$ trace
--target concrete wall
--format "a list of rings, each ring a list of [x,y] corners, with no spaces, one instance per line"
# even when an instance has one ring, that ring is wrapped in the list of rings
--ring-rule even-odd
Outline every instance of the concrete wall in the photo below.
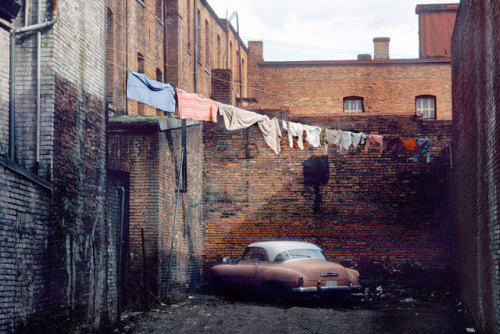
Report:
[[[500,176],[500,155],[498,150],[500,109],[500,70],[499,66],[500,52],[500,1],[461,1],[452,42],[453,104],[454,113],[453,132],[453,162],[454,166],[453,189],[453,218],[455,226],[456,250],[456,279],[460,288],[462,298],[470,309],[478,327],[486,333],[498,333],[500,329],[500,274],[499,270],[500,252],[499,196]]]
[[[224,257],[239,258],[248,243],[268,239],[308,240],[323,248],[328,258],[360,269],[364,278],[378,279],[412,273],[419,277],[425,272],[432,275],[440,274],[449,275],[451,252],[450,228],[447,197],[447,175],[449,159],[447,148],[450,142],[450,122],[413,120],[411,116],[384,116],[372,117],[360,116],[338,117],[326,115],[314,117],[294,117],[290,120],[332,129],[338,128],[351,131],[398,136],[429,137],[431,141],[432,162],[427,165],[422,157],[419,162],[407,161],[406,155],[395,158],[388,155],[381,156],[376,149],[366,155],[358,148],[340,154],[331,145],[326,156],[323,148],[314,148],[305,143],[305,150],[289,147],[286,132],[281,142],[282,153],[275,155],[265,144],[260,130],[255,126],[246,130],[226,131],[221,118],[217,124],[209,124],[204,127],[205,147],[205,202],[204,218],[206,226],[206,269]],[[316,183],[307,181],[308,168],[320,168],[314,174],[319,178]],[[436,278],[424,284],[444,282]],[[278,118],[285,118],[287,113],[277,114]]]
[[[433,95],[436,99],[436,116],[438,120],[451,120],[451,71],[449,59],[422,60],[418,59],[404,60],[333,61],[313,62],[264,62],[263,46],[261,42],[249,42],[249,86],[256,89],[249,89],[249,97],[258,98],[258,103],[249,105],[249,108],[260,108],[288,110],[294,114],[300,115],[323,114],[343,114],[343,97],[358,96],[364,98],[365,113],[391,113],[405,115],[415,114],[415,97],[423,95]]]

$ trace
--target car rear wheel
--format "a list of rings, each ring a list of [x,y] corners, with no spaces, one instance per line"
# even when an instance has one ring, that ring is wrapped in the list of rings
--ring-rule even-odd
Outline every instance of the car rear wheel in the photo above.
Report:
[[[291,299],[290,298],[289,291],[286,290],[283,285],[278,282],[266,282],[264,288],[265,298],[269,301],[276,304],[285,305],[289,303]]]

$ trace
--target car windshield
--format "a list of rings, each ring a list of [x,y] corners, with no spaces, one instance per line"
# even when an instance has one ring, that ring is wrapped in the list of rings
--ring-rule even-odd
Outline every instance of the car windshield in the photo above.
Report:
[[[282,262],[294,260],[299,259],[315,259],[326,260],[326,259],[321,251],[316,249],[292,249],[294,250],[289,250],[279,253],[275,258],[274,262]]]

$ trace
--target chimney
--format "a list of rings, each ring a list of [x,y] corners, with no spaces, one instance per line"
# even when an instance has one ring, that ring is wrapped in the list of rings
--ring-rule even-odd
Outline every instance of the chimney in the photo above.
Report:
[[[359,54],[358,53],[357,60],[364,61],[370,61],[371,59],[371,54]]]
[[[373,39],[374,45],[374,59],[389,59],[389,46],[390,38],[388,37],[376,37]]]

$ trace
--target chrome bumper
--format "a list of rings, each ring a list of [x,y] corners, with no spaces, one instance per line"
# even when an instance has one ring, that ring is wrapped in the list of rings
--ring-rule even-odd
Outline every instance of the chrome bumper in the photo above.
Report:
[[[364,293],[364,288],[359,285],[356,286],[338,286],[328,287],[324,286],[312,287],[298,287],[292,288],[292,291],[295,292],[307,294],[308,293],[336,293],[341,294]]]

